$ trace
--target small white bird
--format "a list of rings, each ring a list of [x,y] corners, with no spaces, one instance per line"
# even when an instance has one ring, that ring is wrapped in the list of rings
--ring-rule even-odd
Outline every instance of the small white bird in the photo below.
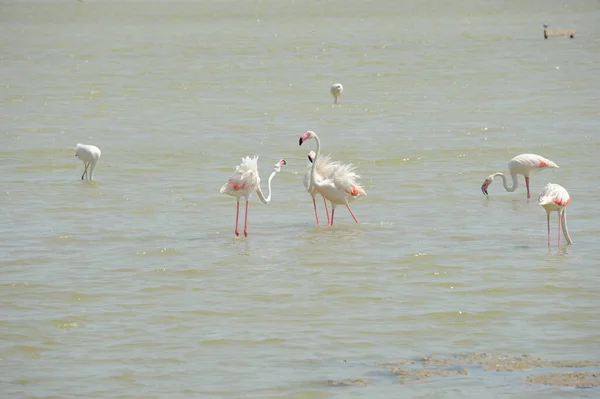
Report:
[[[81,178],[83,181],[86,174],[89,180],[93,180],[93,172],[96,164],[101,156],[101,152],[99,148],[93,145],[77,144],[75,156],[76,156],[83,161],[85,168]],[[88,172],[88,167],[89,169],[89,175]]]
[[[558,236],[558,246],[560,246],[560,235],[561,227],[568,245],[573,243],[573,242],[569,234],[567,226],[566,207],[570,201],[570,197],[566,189],[560,185],[551,183],[548,183],[541,191],[538,198],[538,204],[546,210],[547,214],[548,238],[548,246],[551,246],[550,233],[550,212],[557,211],[559,216],[558,221],[559,225]]]
[[[330,92],[334,98],[334,104],[338,104],[339,100],[340,97],[343,91],[343,85],[340,83],[335,83],[330,86]]]

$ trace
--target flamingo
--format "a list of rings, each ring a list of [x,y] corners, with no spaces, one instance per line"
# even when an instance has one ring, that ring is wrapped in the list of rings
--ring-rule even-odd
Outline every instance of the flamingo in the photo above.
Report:
[[[496,176],[501,176],[505,190],[509,192],[514,192],[518,186],[518,182],[517,175],[523,175],[524,177],[527,190],[527,198],[530,198],[529,178],[531,174],[545,168],[560,168],[557,164],[539,155],[533,154],[521,154],[511,159],[508,164],[508,168],[512,179],[512,186],[508,188],[506,176],[500,172],[495,173],[487,177],[484,181],[481,187],[483,194],[488,195],[487,187],[491,184]]]
[[[236,166],[236,170],[230,177],[226,183],[220,188],[220,193],[229,195],[235,197],[237,202],[237,206],[235,230],[235,235],[239,236],[238,222],[239,216],[240,197],[246,197],[246,204],[244,232],[244,236],[248,237],[248,212],[249,202],[253,191],[255,191],[262,202],[266,204],[271,201],[271,182],[275,175],[280,171],[282,166],[286,165],[286,161],[282,159],[275,164],[273,171],[269,177],[268,182],[269,195],[265,198],[260,186],[260,179],[258,171],[258,155],[251,158],[247,156],[242,159],[241,164]]]
[[[317,226],[319,226],[319,221],[315,198],[318,192],[314,186],[309,190],[310,184],[310,179],[312,164],[315,158],[315,152],[311,150],[308,155],[308,159],[310,162],[304,176],[303,183],[306,189],[311,196],[312,197]],[[318,175],[318,179],[321,179],[321,176],[329,176],[335,167],[339,166],[339,162],[335,162],[331,160],[330,156],[321,156],[318,160],[315,173]],[[328,225],[332,223],[331,222],[327,205],[327,200],[324,196],[323,198],[327,217]]]
[[[351,164],[341,164],[332,170],[328,176],[318,176],[316,172],[316,167],[319,161],[320,149],[320,140],[314,131],[308,131],[299,138],[299,145],[310,139],[315,139],[317,143],[317,147],[310,174],[310,183],[307,190],[310,192],[315,188],[325,199],[330,201],[332,206],[330,225],[333,225],[335,209],[337,205],[345,205],[356,223],[360,223],[349,206],[349,202],[367,193],[357,182],[359,175],[354,172],[355,166]]]
[[[339,99],[343,91],[343,85],[340,83],[335,83],[330,86],[330,92],[334,98],[334,104],[338,104]]]
[[[548,183],[541,191],[538,198],[538,204],[542,206],[547,212],[548,240],[548,246],[551,246],[550,233],[550,212],[557,211],[559,216],[558,221],[559,225],[558,234],[558,245],[560,248],[560,238],[561,224],[563,233],[568,244],[574,244],[569,234],[567,227],[566,207],[569,203],[570,197],[566,189],[558,184]]]
[[[81,178],[82,181],[87,174],[88,180],[93,180],[93,172],[96,164],[101,156],[101,152],[99,148],[93,145],[87,145],[78,143],[76,146],[76,151],[75,156],[82,160],[84,164],[85,168]],[[88,167],[89,169],[89,175],[88,172]]]

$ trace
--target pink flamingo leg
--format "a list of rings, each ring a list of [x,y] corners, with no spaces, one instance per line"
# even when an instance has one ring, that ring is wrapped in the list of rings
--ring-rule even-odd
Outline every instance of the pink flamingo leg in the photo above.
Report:
[[[324,204],[328,221],[328,226],[331,225],[332,221],[330,218],[330,217],[327,204],[327,200],[323,197],[324,201]]]
[[[561,220],[560,215],[561,217],[561,213],[559,210],[558,215],[558,247],[560,247],[560,243],[561,225]]]
[[[346,204],[346,206],[350,213],[356,223],[360,223],[359,222],[355,215],[351,209],[349,205],[350,204]]]
[[[313,197],[313,204],[315,213],[316,221],[316,225],[319,226],[319,221],[318,214],[317,210],[315,197]]]
[[[551,213],[547,212],[547,222],[548,240],[548,244],[549,248],[551,246],[550,235],[550,214]]]
[[[239,216],[239,199],[237,202],[236,223],[235,224],[235,235],[238,236],[239,236],[238,222]]]
[[[527,192],[527,199],[530,199],[530,194],[529,181],[529,177],[527,176],[525,176],[525,180]]]
[[[333,226],[334,217],[335,207],[332,207],[331,216],[331,221],[330,226]]]
[[[250,201],[246,200],[246,206],[245,219],[244,232],[244,236],[247,237],[248,235],[248,212],[249,202]]]

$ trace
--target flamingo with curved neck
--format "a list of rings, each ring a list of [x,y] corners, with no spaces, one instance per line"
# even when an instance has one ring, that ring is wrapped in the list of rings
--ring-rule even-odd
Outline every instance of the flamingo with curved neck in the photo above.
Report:
[[[558,212],[558,245],[560,248],[560,238],[561,228],[568,245],[573,244],[573,242],[568,231],[567,225],[566,208],[570,201],[570,196],[565,188],[558,184],[548,183],[541,191],[538,198],[538,204],[546,210],[547,214],[548,246],[551,246],[550,223],[550,212],[554,211]]]
[[[265,198],[260,186],[260,185],[256,187],[256,192],[259,198],[263,203],[268,204],[271,200],[271,196],[272,192],[271,187],[271,183],[276,174],[280,172],[281,170],[281,166],[286,165],[286,161],[284,160],[280,160],[279,162],[274,165],[274,168],[268,179],[268,196]]]
[[[518,186],[518,182],[517,175],[523,175],[524,177],[527,190],[527,198],[531,198],[529,182],[531,174],[546,168],[560,168],[557,164],[550,160],[536,154],[520,154],[511,159],[508,164],[508,168],[512,179],[512,184],[509,188],[506,177],[503,173],[498,172],[486,177],[481,187],[483,194],[488,195],[488,186],[491,185],[495,177],[500,176],[502,179],[505,190],[509,192],[514,192]]]
[[[280,171],[282,166],[287,164],[282,158],[278,163],[275,164],[274,169],[268,180],[268,188],[269,192],[268,197],[265,198],[260,186],[260,179],[258,171],[258,155],[252,158],[248,157],[242,158],[242,163],[236,166],[235,172],[231,175],[226,183],[220,188],[220,193],[226,194],[235,197],[237,202],[235,229],[235,235],[239,237],[239,231],[238,227],[240,198],[245,196],[246,200],[246,207],[244,231],[244,236],[248,237],[248,213],[249,201],[253,191],[255,191],[262,202],[266,204],[271,201],[271,182],[275,175]]]
[[[349,201],[366,194],[365,190],[357,183],[357,179],[361,176],[354,172],[355,167],[351,164],[340,164],[331,171],[328,176],[324,176],[317,178],[316,167],[320,154],[320,140],[314,131],[308,131],[298,139],[300,147],[306,140],[312,139],[316,140],[317,146],[310,174],[310,183],[307,189],[310,193],[314,189],[319,193],[327,200],[331,202],[332,208],[330,225],[333,225],[335,209],[337,205],[344,205],[349,211],[355,222],[360,223],[349,205]]]

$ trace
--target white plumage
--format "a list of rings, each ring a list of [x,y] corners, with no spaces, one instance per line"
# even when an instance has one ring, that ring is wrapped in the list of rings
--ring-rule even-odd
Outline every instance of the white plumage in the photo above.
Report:
[[[558,184],[548,183],[541,191],[538,198],[538,204],[546,210],[547,214],[548,238],[548,246],[550,246],[550,212],[554,211],[558,212],[558,221],[559,225],[558,238],[558,246],[560,246],[560,236],[561,228],[566,240],[568,244],[572,244],[573,242],[569,234],[567,226],[566,207],[570,201],[570,196],[565,188]]]
[[[84,180],[84,178],[87,174],[88,180],[93,180],[93,172],[96,164],[101,156],[101,152],[99,148],[93,145],[79,144],[78,143],[76,147],[76,151],[75,155],[83,162],[85,167],[81,179]],[[89,175],[88,172],[88,167],[89,169]]]
[[[488,186],[492,184],[494,178],[498,176],[502,178],[504,187],[506,191],[512,192],[516,190],[518,186],[518,182],[517,175],[523,175],[525,180],[527,191],[527,198],[530,198],[530,192],[529,179],[531,174],[546,168],[560,168],[557,164],[550,160],[536,154],[520,154],[511,159],[508,164],[508,168],[512,179],[512,183],[511,187],[508,186],[506,177],[503,173],[498,172],[486,177],[481,187],[482,192],[486,195],[488,195]]]
[[[343,91],[343,85],[340,83],[335,83],[330,86],[330,92],[334,98],[334,104],[337,104]]]

